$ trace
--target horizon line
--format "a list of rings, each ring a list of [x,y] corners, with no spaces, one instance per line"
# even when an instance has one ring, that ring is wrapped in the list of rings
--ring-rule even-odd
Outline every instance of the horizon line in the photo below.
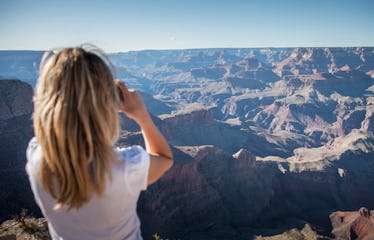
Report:
[[[277,47],[273,46],[263,47],[215,47],[181,48],[169,48],[171,49],[164,48],[156,49],[158,48],[151,49],[153,48],[146,49],[130,50],[108,51],[103,51],[109,54],[122,53],[136,52],[149,51],[173,51],[194,50],[199,50],[232,49],[285,49],[306,48],[374,48],[374,45],[370,46],[350,45],[348,46],[294,46],[280,47],[282,46]],[[7,52],[5,51],[12,52],[42,52],[49,51],[53,48],[49,49],[45,49],[43,50],[37,49],[0,49],[0,52]],[[104,49],[99,47],[97,47],[102,50]],[[78,47],[79,45],[77,46],[72,46],[74,47]],[[65,46],[68,47],[73,47],[71,46]]]

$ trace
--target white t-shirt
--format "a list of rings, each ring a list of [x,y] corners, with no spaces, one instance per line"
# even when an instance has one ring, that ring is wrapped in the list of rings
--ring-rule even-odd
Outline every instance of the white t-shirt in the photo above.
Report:
[[[56,211],[53,208],[56,202],[41,186],[38,179],[38,174],[40,166],[40,161],[42,153],[41,148],[36,139],[32,138],[27,149],[27,160],[26,170],[28,174],[34,196],[37,203],[48,222],[50,232],[52,239],[60,240],[79,239],[108,239],[112,240],[121,239],[141,239],[140,222],[136,210],[138,198],[141,191],[147,189],[147,179],[150,160],[149,154],[140,146],[134,146],[122,149],[115,149],[119,154],[119,158],[123,165],[121,168],[113,163],[112,172],[113,178],[112,182],[106,181],[106,187],[104,195],[100,197],[94,195],[88,204],[78,210],[72,209],[69,212],[65,206]]]

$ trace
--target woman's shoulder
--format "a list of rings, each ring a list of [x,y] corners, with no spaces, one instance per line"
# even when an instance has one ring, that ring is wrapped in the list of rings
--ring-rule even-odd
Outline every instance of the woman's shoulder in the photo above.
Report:
[[[30,174],[34,172],[38,169],[40,158],[41,160],[41,151],[40,146],[35,136],[29,142],[26,152],[27,161],[26,168],[27,172]]]
[[[134,146],[124,147],[126,148],[118,147],[116,149],[120,156],[120,159],[122,162],[136,163],[144,159],[145,158],[149,158],[149,157],[148,153],[144,150],[144,148],[138,145],[132,145]]]
[[[40,146],[38,142],[36,137],[34,137],[29,141],[28,146],[26,152],[28,162],[29,161],[34,158],[33,157],[33,156]]]
[[[136,194],[143,190],[147,189],[147,184],[148,174],[150,163],[150,155],[145,151],[143,147],[136,145],[124,148],[118,148],[117,150],[120,155],[120,161],[124,163],[125,178],[127,183],[128,188],[131,193]]]
[[[39,144],[36,137],[35,137],[31,138],[31,139],[28,144],[27,150],[29,151],[30,150],[35,150],[39,145]]]

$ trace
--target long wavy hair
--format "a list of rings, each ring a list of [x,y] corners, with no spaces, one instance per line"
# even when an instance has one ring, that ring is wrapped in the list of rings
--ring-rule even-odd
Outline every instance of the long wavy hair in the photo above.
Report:
[[[33,118],[35,135],[42,149],[42,156],[39,175],[41,186],[56,199],[55,209],[65,205],[70,209],[74,208],[78,209],[88,202],[94,193],[102,195],[105,189],[106,180],[111,180],[111,170],[113,162],[118,162],[113,146],[118,136],[119,129],[118,108],[119,98],[114,81],[108,57],[97,49],[93,51],[80,47],[76,48],[66,48],[55,54],[45,53],[41,62],[40,73],[34,97],[34,113]]]

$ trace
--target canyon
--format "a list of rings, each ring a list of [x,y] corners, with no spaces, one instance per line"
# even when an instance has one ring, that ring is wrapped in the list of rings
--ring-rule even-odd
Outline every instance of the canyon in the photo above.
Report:
[[[278,48],[151,50],[108,54],[116,68],[114,76],[140,92],[156,124],[172,146],[175,159],[173,168],[141,195],[138,207],[144,239],[153,239],[153,233],[172,239],[247,239],[277,235],[295,228],[301,231],[308,229],[316,236],[330,238],[342,236],[347,232],[333,231],[334,221],[329,215],[338,211],[353,211],[361,208],[374,209],[374,137],[374,48]],[[32,111],[32,88],[35,84],[39,59],[42,53],[27,51],[16,53],[0,51],[0,76],[5,80],[0,81],[1,105],[0,118],[1,134],[0,163],[4,166],[0,174],[3,193],[0,202],[14,205],[2,209],[1,216],[2,221],[21,208],[28,208],[40,214],[32,201],[32,197],[23,168],[25,161],[24,151],[28,140],[32,135],[31,115]],[[121,115],[121,131],[117,146],[144,144],[139,129],[134,122]]]

